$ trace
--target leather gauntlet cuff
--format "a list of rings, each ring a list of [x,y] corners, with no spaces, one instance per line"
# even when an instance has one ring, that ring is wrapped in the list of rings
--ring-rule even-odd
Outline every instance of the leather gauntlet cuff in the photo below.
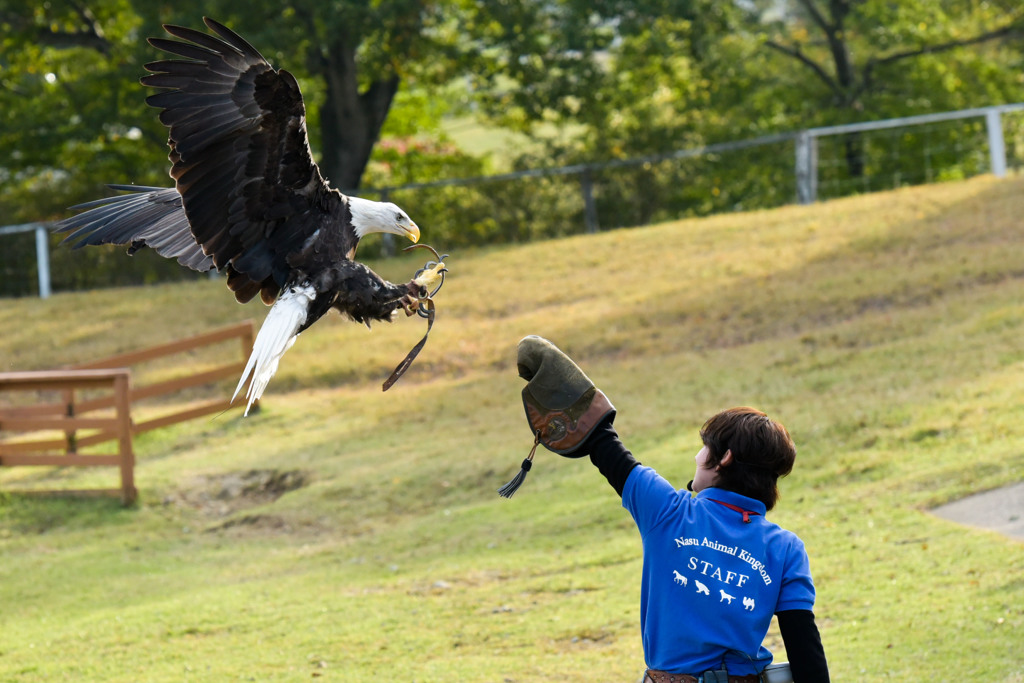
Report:
[[[586,453],[573,454],[606,416],[613,412],[615,408],[602,391],[593,386],[588,389],[571,405],[564,409],[552,409],[546,408],[536,401],[527,388],[523,388],[523,401],[526,415],[532,430],[538,437],[539,442],[552,452],[568,457],[583,457]]]

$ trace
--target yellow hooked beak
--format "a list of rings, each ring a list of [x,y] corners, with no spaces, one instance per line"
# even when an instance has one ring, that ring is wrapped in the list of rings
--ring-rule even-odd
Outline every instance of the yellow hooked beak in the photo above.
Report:
[[[410,221],[408,225],[400,225],[398,226],[404,236],[414,243],[418,243],[420,236],[420,230],[416,224]]]

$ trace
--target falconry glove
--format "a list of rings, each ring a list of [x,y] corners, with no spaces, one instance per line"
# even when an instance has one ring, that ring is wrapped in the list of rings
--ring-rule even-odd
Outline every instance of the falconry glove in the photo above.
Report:
[[[535,437],[534,448],[524,462],[520,474],[498,491],[504,497],[511,497],[522,483],[531,467],[537,444],[541,444],[554,453],[568,457],[580,457],[586,453],[575,453],[600,422],[615,410],[608,399],[573,361],[551,342],[538,336],[531,335],[524,338],[518,343],[517,366],[519,375],[528,381],[521,393],[527,418]]]

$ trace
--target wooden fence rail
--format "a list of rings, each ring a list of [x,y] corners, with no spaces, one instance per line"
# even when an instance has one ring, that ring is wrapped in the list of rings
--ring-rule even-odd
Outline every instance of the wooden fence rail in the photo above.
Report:
[[[236,339],[240,342],[240,360],[218,366],[214,368],[143,386],[133,386],[130,391],[130,399],[133,404],[143,399],[172,394],[181,390],[205,385],[226,378],[240,376],[254,341],[253,322],[248,320],[243,322],[172,342],[87,363],[72,366],[73,369],[90,369],[128,367]],[[134,423],[133,430],[136,434],[206,415],[226,411],[232,406],[227,397],[207,401],[201,404],[160,417]],[[76,413],[109,406],[109,398],[83,402],[75,406]]]
[[[19,407],[0,407],[0,430],[16,432],[98,430],[90,439],[90,443],[117,441],[117,454],[82,454],[65,439],[42,439],[14,442],[0,441],[0,466],[44,465],[49,466],[116,466],[120,468],[121,484],[120,489],[100,489],[66,492],[91,495],[119,494],[125,505],[131,504],[137,496],[134,480],[134,460],[129,393],[131,373],[127,368],[42,371],[30,372],[0,373],[0,391],[7,392],[23,391],[28,392],[51,391],[110,390],[109,402],[114,410],[113,417],[83,417],[72,415],[41,416],[37,406]]]
[[[87,491],[51,491],[47,493],[102,494],[119,493],[127,506],[137,497],[133,481],[134,455],[132,451],[132,435],[203,416],[228,410],[232,405],[227,397],[210,400],[139,422],[132,417],[133,405],[144,399],[167,395],[240,375],[255,336],[251,320],[206,333],[156,346],[58,370],[30,372],[0,373],[0,392],[58,392],[62,398],[57,402],[22,405],[0,405],[0,432],[36,433],[42,437],[34,440],[0,440],[0,466],[33,465],[74,466],[118,465],[121,470],[122,488]],[[132,381],[132,366],[234,340],[239,340],[240,359],[196,372],[139,386]],[[119,441],[118,455],[82,455],[81,449],[112,440]]]

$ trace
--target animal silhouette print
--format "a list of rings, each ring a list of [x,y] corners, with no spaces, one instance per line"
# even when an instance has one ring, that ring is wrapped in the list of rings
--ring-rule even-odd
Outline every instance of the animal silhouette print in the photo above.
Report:
[[[734,596],[728,594],[723,590],[720,589],[720,596],[721,594],[720,602],[727,601],[731,606]]]
[[[753,598],[747,597],[743,597],[742,601],[744,606],[744,609],[748,611],[753,611],[755,607],[755,602]]]
[[[688,583],[687,578],[679,573],[679,571],[673,570],[674,578],[674,582],[683,586],[686,586]]]
[[[709,589],[704,584],[699,581],[695,580],[695,584],[697,592],[706,595],[710,595]]]

